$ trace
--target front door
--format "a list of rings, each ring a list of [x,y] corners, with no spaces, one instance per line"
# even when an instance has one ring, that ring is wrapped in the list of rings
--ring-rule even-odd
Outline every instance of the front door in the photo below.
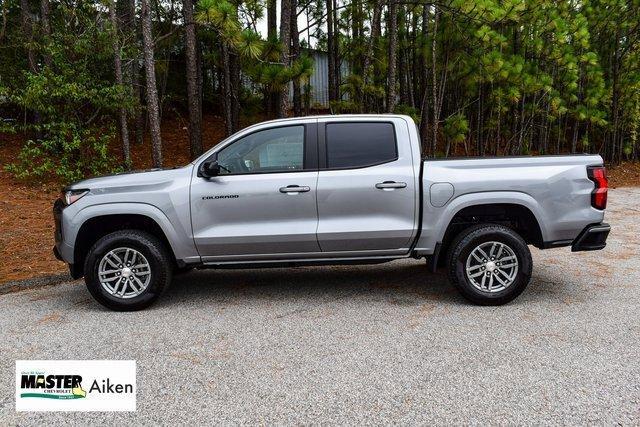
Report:
[[[216,151],[220,172],[218,176],[211,178],[198,177],[194,171],[191,189],[192,224],[195,242],[204,262],[287,258],[299,256],[305,253],[320,251],[316,236],[317,223],[316,190],[318,175],[317,164],[316,125],[314,120],[307,123],[264,128],[241,133],[237,139]]]

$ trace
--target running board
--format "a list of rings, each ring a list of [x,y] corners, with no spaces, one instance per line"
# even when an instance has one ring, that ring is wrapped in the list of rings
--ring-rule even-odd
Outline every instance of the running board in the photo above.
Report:
[[[352,258],[329,259],[325,258],[302,260],[301,259],[281,260],[276,261],[272,260],[242,261],[230,261],[208,262],[202,264],[196,268],[240,269],[255,268],[284,268],[289,267],[312,266],[343,265],[362,265],[379,264],[401,259],[408,259],[409,255],[404,256],[384,257]]]

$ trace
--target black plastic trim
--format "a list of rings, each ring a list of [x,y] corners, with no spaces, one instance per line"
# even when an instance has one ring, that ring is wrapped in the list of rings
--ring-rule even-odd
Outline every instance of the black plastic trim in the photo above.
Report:
[[[82,268],[76,264],[68,264],[70,274],[73,279],[78,279],[84,276],[84,272]]]
[[[318,164],[319,170],[327,170],[327,163],[326,140],[326,123],[322,122],[323,123],[318,123],[317,128],[317,134],[318,156]]]
[[[422,159],[424,161],[437,161],[460,160],[485,160],[489,159],[496,160],[502,159],[525,158],[534,158],[542,157],[546,158],[561,157],[581,157],[597,155],[598,154],[584,153],[578,153],[574,154],[560,154],[552,155],[554,154],[542,155],[520,155],[498,156],[461,156],[439,157],[431,157],[423,156]]]
[[[53,249],[53,251],[55,258],[61,261],[64,261],[58,250],[56,246],[54,246]]]
[[[419,207],[418,216],[417,231],[416,235],[412,244],[410,248],[410,254],[413,254],[415,258],[414,251],[422,232],[423,210],[423,194],[424,190],[423,179],[424,163],[420,161],[420,167],[418,183],[418,193],[419,201],[418,199]],[[435,250],[439,250],[439,242],[436,246]]]
[[[430,271],[435,273],[437,271],[438,263],[440,257],[440,253],[442,248],[442,244],[441,242],[437,242],[432,255],[428,256],[430,257],[430,261],[429,266]]]
[[[539,249],[548,249],[553,248],[564,247],[572,245],[573,241],[572,239],[567,239],[569,240],[560,240],[554,241],[544,242],[541,248]]]
[[[256,263],[239,261],[235,263],[223,263],[217,264],[214,262],[209,262],[203,263],[197,266],[198,269],[245,269],[268,268],[285,268],[294,267],[317,266],[348,265],[371,265],[380,264],[393,261],[402,257],[386,257],[384,258],[367,258],[347,260],[331,260],[333,259],[306,261],[305,260],[295,261],[277,261]]]
[[[594,224],[587,226],[573,242],[571,250],[572,252],[583,251],[602,250],[606,245],[606,240],[610,231],[610,225],[606,223],[601,223],[599,224]]]

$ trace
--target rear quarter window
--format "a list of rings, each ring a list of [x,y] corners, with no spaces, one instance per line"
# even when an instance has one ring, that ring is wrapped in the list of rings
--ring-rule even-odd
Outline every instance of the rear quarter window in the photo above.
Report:
[[[326,127],[327,168],[354,168],[371,166],[396,160],[398,157],[393,123],[363,122],[361,123],[329,123]]]

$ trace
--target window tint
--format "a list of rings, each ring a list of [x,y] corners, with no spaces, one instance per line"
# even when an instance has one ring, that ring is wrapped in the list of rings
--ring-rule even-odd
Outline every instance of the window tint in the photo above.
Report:
[[[304,161],[304,126],[290,126],[255,132],[240,139],[225,148],[218,153],[218,163],[221,167],[220,174],[238,174],[262,172],[276,172],[302,170]]]
[[[371,122],[367,123],[331,123],[326,126],[327,168],[346,168],[360,167],[388,162],[397,159],[397,152],[393,125],[389,123],[380,123]]]

